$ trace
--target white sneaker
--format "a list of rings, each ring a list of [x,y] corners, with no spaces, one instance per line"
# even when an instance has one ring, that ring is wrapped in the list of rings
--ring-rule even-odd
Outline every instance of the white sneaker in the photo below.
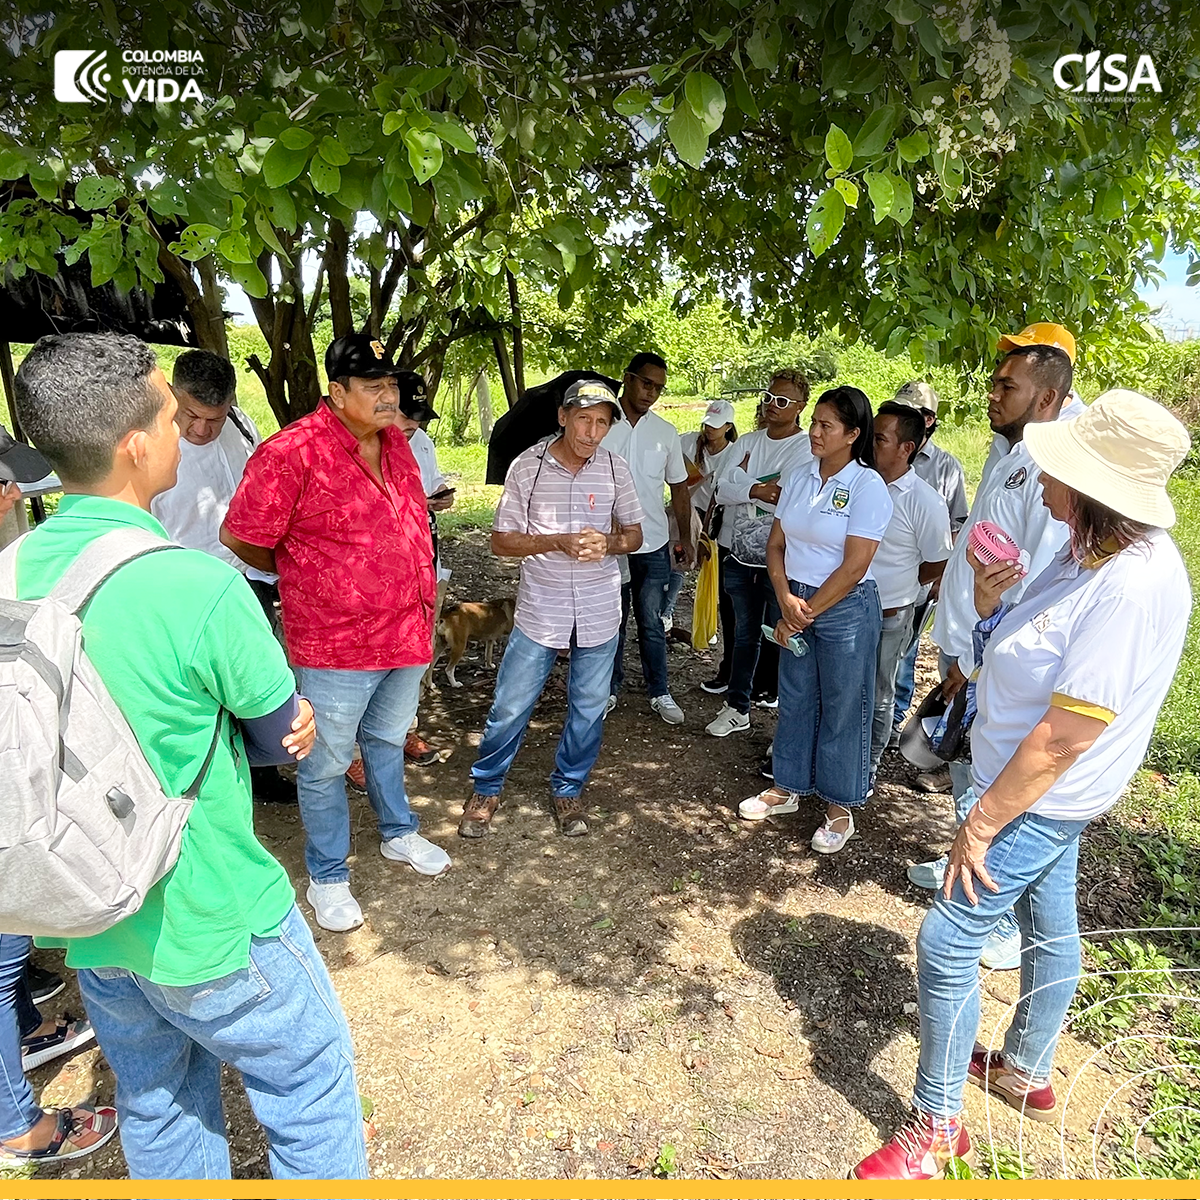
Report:
[[[364,918],[360,907],[350,891],[348,882],[318,883],[310,879],[305,898],[313,908],[317,924],[328,931],[345,932],[362,925]]]
[[[610,695],[605,705],[603,716],[605,718],[612,713],[617,704],[617,695]]]
[[[429,876],[438,876],[451,866],[451,859],[445,851],[416,832],[416,830],[380,843],[380,851],[383,856],[390,860],[408,863],[416,872]]]
[[[659,713],[663,720],[670,724],[677,725],[683,724],[685,720],[685,714],[669,693],[651,699],[650,703],[653,710]]]
[[[706,732],[715,737],[725,737],[734,732],[748,730],[750,726],[749,714],[741,713],[729,704],[724,704],[717,715],[706,727]]]
[[[824,854],[832,854],[840,851],[853,835],[855,831],[853,816],[849,815],[845,818],[837,818],[831,819],[827,816],[822,826],[814,833],[811,843],[812,849],[816,852]],[[845,829],[839,832],[832,827],[835,820],[839,823],[845,819]]]
[[[945,873],[948,865],[948,854],[938,859],[912,865],[907,868],[906,875],[910,882],[919,887],[930,890],[939,890],[943,885]]]

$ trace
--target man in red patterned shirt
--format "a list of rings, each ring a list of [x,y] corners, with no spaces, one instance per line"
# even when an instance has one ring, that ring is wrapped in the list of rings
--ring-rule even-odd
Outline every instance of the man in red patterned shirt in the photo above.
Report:
[[[394,425],[398,409],[397,371],[378,341],[357,333],[332,342],[324,358],[330,393],[315,410],[265,441],[251,457],[222,527],[221,541],[253,567],[278,573],[286,642],[302,693],[314,705],[317,743],[298,771],[299,806],[306,833],[307,898],[321,927],[342,932],[363,923],[362,912],[349,887],[350,822],[344,779],[357,740],[362,752],[368,797],[378,817],[383,857],[407,863],[424,875],[438,875],[450,866],[448,854],[419,835],[404,787],[404,743],[417,708],[421,678],[430,661],[436,586],[431,538],[419,470],[405,435]]]

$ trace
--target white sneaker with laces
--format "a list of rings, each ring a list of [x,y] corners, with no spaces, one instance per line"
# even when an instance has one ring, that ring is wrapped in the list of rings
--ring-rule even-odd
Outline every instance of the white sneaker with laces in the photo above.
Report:
[[[429,876],[437,876],[449,869],[451,862],[449,855],[441,848],[414,831],[413,831],[381,842],[380,853],[387,859],[406,863],[419,873]]]
[[[851,813],[844,818],[826,818],[822,826],[814,833],[811,843],[813,851],[824,854],[832,854],[841,850],[855,832],[854,821]],[[840,832],[834,828],[835,821],[839,825],[844,819],[846,828]]]
[[[663,720],[670,724],[677,725],[683,724],[685,720],[685,714],[669,693],[651,699],[650,703],[653,710],[659,713]]]
[[[743,714],[729,704],[724,704],[716,716],[706,727],[706,732],[715,737],[725,737],[734,732],[748,730],[750,726],[749,714]]]
[[[348,882],[318,883],[310,879],[305,898],[313,908],[317,924],[324,929],[337,932],[345,932],[362,925],[364,918],[360,907],[350,891]]]

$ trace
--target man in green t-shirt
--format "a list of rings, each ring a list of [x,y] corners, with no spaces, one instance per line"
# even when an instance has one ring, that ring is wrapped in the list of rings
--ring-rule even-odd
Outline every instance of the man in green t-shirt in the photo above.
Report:
[[[84,647],[167,793],[178,796],[194,778],[219,722],[225,727],[184,831],[177,864],[151,889],[141,909],[98,936],[39,943],[64,946],[105,1056],[115,1072],[123,1149],[133,1178],[229,1178],[230,1168],[220,1097],[220,1064],[240,1070],[254,1111],[268,1134],[272,1172],[278,1178],[364,1178],[367,1168],[349,1029],[285,872],[254,836],[247,762],[305,757],[315,736],[311,707],[298,697],[282,651],[241,573],[201,551],[178,549],[132,561],[103,583],[82,614]],[[179,458],[176,402],[150,348],[136,339],[109,335],[67,335],[42,338],[25,359],[15,379],[19,421],[62,478],[65,494],[55,515],[28,536],[17,556],[19,598],[44,597],[83,548],[106,532],[129,526],[167,536],[150,511],[151,499],[174,485]]]

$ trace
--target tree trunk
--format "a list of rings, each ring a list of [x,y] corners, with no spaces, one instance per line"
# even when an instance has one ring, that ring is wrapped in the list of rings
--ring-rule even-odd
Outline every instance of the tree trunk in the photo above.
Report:
[[[494,421],[492,409],[489,383],[486,370],[481,369],[475,382],[476,397],[480,421],[481,439],[486,445],[490,438]]]
[[[325,258],[334,339],[340,338],[354,332],[348,276],[349,234],[344,224],[339,220],[331,219],[328,228],[328,241]]]
[[[506,343],[502,331],[497,330],[493,335],[492,339],[502,384],[505,392],[507,406],[510,410],[516,403],[519,397]]]
[[[506,272],[512,317],[513,353],[513,375],[518,397],[526,391],[525,383],[522,315],[515,275],[506,267]]]
[[[197,330],[198,347],[212,351],[224,358],[229,359],[229,348],[220,287],[217,278],[214,259],[210,255],[198,261],[196,265],[200,277],[202,302],[197,312],[189,305]]]

